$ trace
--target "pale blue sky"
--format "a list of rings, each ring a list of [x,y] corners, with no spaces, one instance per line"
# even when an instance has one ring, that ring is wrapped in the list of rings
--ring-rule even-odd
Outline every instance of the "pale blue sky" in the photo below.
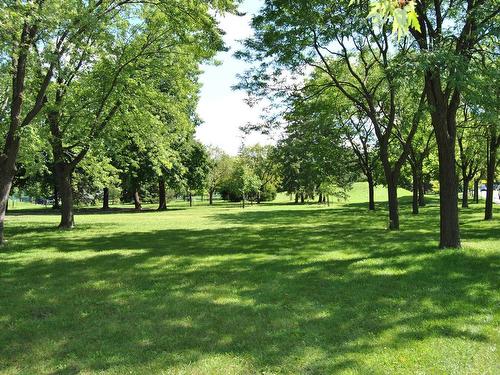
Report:
[[[240,7],[240,11],[247,14],[244,16],[227,15],[220,18],[220,26],[226,33],[224,39],[230,51],[217,54],[217,59],[223,64],[215,66],[203,66],[204,72],[201,77],[202,88],[200,101],[198,107],[198,113],[204,122],[197,130],[197,138],[205,144],[217,146],[229,153],[235,155],[242,144],[268,143],[267,137],[257,134],[244,137],[238,128],[249,122],[254,122],[258,120],[260,113],[260,108],[249,108],[244,101],[245,93],[232,91],[231,88],[237,81],[236,75],[243,72],[247,66],[247,64],[234,58],[233,54],[239,47],[238,41],[252,35],[252,30],[250,26],[251,15],[256,13],[263,4],[263,0],[244,0]]]

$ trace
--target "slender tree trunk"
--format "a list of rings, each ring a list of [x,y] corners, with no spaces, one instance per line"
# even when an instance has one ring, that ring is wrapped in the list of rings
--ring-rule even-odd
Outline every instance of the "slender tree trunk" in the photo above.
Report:
[[[213,198],[214,192],[215,191],[211,190],[209,192],[209,205],[213,205]]]
[[[162,176],[159,180],[158,186],[159,190],[159,205],[158,210],[161,211],[167,210],[166,190],[164,177],[163,179]]]
[[[474,180],[474,187],[473,200],[475,204],[479,203],[479,180],[475,179],[477,180]]]
[[[320,191],[319,196],[318,203],[320,203],[320,205],[323,201],[323,195]]]
[[[374,181],[373,177],[371,173],[367,174],[368,185],[369,195],[369,210],[373,211],[374,210],[375,210],[374,191]]]
[[[104,210],[108,210],[109,208],[109,188],[105,187],[103,190],[103,204],[102,209]]]
[[[299,193],[295,193],[295,204],[298,204],[299,202]]]
[[[142,210],[142,205],[140,197],[139,189],[137,188],[136,187],[133,194],[134,204],[135,210],[138,211]]]
[[[487,155],[487,180],[486,187],[487,191],[486,195],[485,212],[485,220],[493,220],[493,196],[494,192],[493,188],[495,177],[495,172],[497,161],[497,150],[498,146],[495,129],[492,130],[490,136],[489,149]]]
[[[193,200],[192,198],[192,194],[190,190],[189,195],[189,206],[192,207]]]
[[[463,178],[463,183],[462,202],[462,208],[468,208],[469,206],[468,201],[469,185],[469,181],[467,178]]]
[[[4,236],[4,224],[6,211],[11,187],[14,175],[13,173],[9,173],[10,168],[6,165],[6,161],[2,161],[1,157],[4,155],[0,155],[0,247],[6,242]]]
[[[393,230],[397,230],[400,228],[399,219],[399,212],[397,192],[397,179],[392,176],[387,179],[388,198],[389,212],[389,229]]]
[[[419,205],[420,207],[424,207],[426,205],[425,198],[425,191],[424,187],[423,176],[421,176],[421,178],[419,180]]]
[[[414,214],[418,214],[419,212],[419,187],[420,185],[418,173],[416,169],[417,168],[412,168],[412,180],[413,178],[412,185],[412,194],[413,192],[412,201],[412,213]]]
[[[303,192],[301,192],[300,195],[301,204],[304,204],[305,202],[305,196]]]
[[[61,199],[61,218],[59,226],[60,229],[70,229],[74,227],[73,195],[72,184],[72,174],[73,170],[70,166],[63,162],[57,162],[56,167],[59,192]]]

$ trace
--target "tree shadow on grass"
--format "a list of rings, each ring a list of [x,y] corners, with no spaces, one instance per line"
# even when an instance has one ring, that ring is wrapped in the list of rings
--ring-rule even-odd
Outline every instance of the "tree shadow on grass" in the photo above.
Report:
[[[214,213],[214,219],[229,224],[215,229],[194,230],[172,229],[134,233],[121,232],[74,239],[39,236],[30,239],[30,247],[54,249],[48,258],[26,262],[16,256],[15,245],[4,258],[0,290],[0,370],[14,369],[20,362],[25,369],[34,369],[42,363],[47,373],[71,373],[126,369],[138,372],[146,366],[163,369],[192,365],[210,355],[229,355],[248,359],[251,373],[265,368],[298,373],[333,373],[346,369],[362,372],[364,356],[382,351],[383,347],[398,348],[429,338],[458,338],[472,342],[487,343],[490,339],[484,332],[466,328],[478,319],[494,312],[498,287],[498,254],[480,255],[462,251],[436,251],[434,231],[421,229],[426,217],[413,218],[407,230],[395,233],[379,229],[380,215],[346,217],[346,211],[339,209],[317,211],[283,210],[235,213],[231,216]],[[479,236],[480,229],[469,228],[468,233]],[[312,351],[316,354],[308,361],[304,354]]]

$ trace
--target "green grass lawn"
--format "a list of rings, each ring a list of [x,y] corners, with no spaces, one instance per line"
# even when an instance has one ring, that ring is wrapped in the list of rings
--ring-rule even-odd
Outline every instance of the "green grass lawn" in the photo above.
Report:
[[[273,204],[252,205],[243,210],[236,205],[222,204],[210,208],[200,203],[190,209],[182,202],[165,213],[116,211],[109,214],[87,209],[77,216],[77,227],[73,232],[55,230],[59,217],[50,211],[11,211],[6,229],[10,244],[0,250],[0,374],[330,374],[334,373],[357,374],[500,374],[499,338],[500,264],[500,206],[495,206],[495,221],[482,222],[482,204],[461,211],[463,250],[438,250],[438,207],[435,200],[417,216],[412,216],[409,197],[401,198],[401,231],[389,232],[383,203],[376,212],[368,212],[357,184],[351,201],[330,206],[288,204],[286,196]]]

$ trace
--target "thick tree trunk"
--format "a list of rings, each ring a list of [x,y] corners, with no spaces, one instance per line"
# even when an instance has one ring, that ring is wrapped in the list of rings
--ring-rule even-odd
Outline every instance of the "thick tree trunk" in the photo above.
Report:
[[[497,161],[497,150],[498,146],[496,136],[496,131],[492,131],[490,137],[489,147],[487,161],[487,180],[486,187],[487,191],[486,195],[485,212],[485,220],[493,220],[493,196],[494,192],[493,188],[495,177],[495,172]]]
[[[374,182],[373,177],[370,172],[370,174],[367,175],[368,182],[369,200],[369,210],[373,211],[374,210],[375,210],[374,191]]]
[[[161,211],[167,210],[166,190],[165,181],[162,177],[161,179],[160,177],[158,185],[159,191],[159,203],[158,210]]]
[[[440,201],[440,248],[461,248],[460,237],[458,203],[458,193],[456,169],[455,144],[456,144],[456,116],[460,101],[460,93],[456,89],[449,102],[447,97],[442,91],[439,70],[426,72],[425,82],[426,92],[428,103],[432,108],[431,115],[431,119],[434,130],[438,151],[439,165]]]
[[[103,190],[103,204],[102,209],[104,210],[108,210],[109,208],[109,188],[105,187]]]
[[[475,204],[479,203],[479,180],[474,180],[474,185],[473,200]]]
[[[393,230],[397,230],[400,228],[399,219],[399,212],[397,192],[397,179],[391,176],[392,177],[387,178],[388,199],[389,211],[389,229]]]
[[[214,192],[212,191],[213,190],[209,191],[209,205],[213,205],[213,196]]]
[[[413,168],[412,175],[412,180],[413,178],[412,185],[412,213],[414,214],[418,214],[419,212],[419,187],[420,185],[418,173],[415,168],[414,170]]]
[[[458,198],[457,179],[455,167],[455,147],[454,142],[438,142],[439,163],[440,203],[440,248],[461,248],[459,226],[458,203]]]
[[[134,201],[134,206],[136,211],[138,211],[142,210],[142,205],[140,197],[139,189],[137,187],[134,191],[133,197]]]
[[[54,203],[52,207],[54,209],[60,209],[59,194],[57,184],[57,180],[54,184],[54,191],[53,189],[54,197]]]
[[[74,227],[73,195],[72,186],[72,168],[65,163],[59,161],[56,165],[56,172],[58,184],[59,193],[61,198],[61,218],[59,226],[60,229],[70,229]]]
[[[468,208],[469,206],[468,202],[469,184],[469,180],[466,178],[464,178],[463,181],[462,204],[462,208]]]

